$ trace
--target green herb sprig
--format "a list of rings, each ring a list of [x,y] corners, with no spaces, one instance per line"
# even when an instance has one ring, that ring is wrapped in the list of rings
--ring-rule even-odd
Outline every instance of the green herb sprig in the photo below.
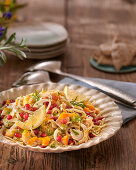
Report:
[[[82,100],[81,102],[72,101],[70,103],[75,106],[79,106],[80,107],[85,108],[85,105]]]
[[[72,129],[72,131],[75,135],[79,135],[80,134],[76,131]]]
[[[36,89],[35,91],[32,95],[32,98],[34,102],[35,102],[39,101],[40,97],[39,93]]]

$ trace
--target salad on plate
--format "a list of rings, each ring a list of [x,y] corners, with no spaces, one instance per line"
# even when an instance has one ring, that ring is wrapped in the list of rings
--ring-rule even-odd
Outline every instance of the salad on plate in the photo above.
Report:
[[[14,100],[10,99],[3,101],[2,105],[0,108],[0,133],[6,138],[19,143],[23,145],[29,145],[35,147],[39,147],[44,148],[48,146],[52,148],[55,148],[59,146],[64,147],[68,146],[79,145],[87,142],[96,136],[98,136],[105,125],[105,119],[102,115],[100,109],[95,107],[93,103],[89,101],[90,98],[83,95],[74,90],[72,90],[65,86],[64,91],[56,90],[43,90],[39,91],[35,90],[33,93],[23,96],[18,97]]]

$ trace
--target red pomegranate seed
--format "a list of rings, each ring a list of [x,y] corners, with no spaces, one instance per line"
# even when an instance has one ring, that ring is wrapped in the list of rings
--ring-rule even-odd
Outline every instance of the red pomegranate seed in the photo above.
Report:
[[[35,135],[38,135],[39,131],[38,129],[34,129],[33,131]]]
[[[6,101],[3,101],[2,103],[3,107],[6,103]]]
[[[25,113],[27,114],[23,115],[23,117],[26,121],[28,119],[29,115],[29,113]]]
[[[7,133],[4,131],[1,133],[4,135]]]
[[[2,119],[6,116],[2,115],[1,118]]]
[[[20,138],[22,137],[22,134],[21,133],[17,133],[16,131],[15,136],[15,137]]]
[[[0,121],[0,125],[1,127],[3,123]]]
[[[25,104],[25,108],[26,110],[30,110],[31,108],[29,104]]]
[[[14,103],[15,101],[16,100],[10,99],[10,103]]]
[[[57,138],[57,141],[60,142],[61,142],[62,137],[61,136],[60,134]]]
[[[97,120],[102,120],[103,118],[104,117],[99,117],[95,120],[99,121]]]
[[[18,129],[20,130],[21,129],[18,125],[17,128]]]
[[[0,110],[0,116],[1,114],[3,110]]]
[[[43,133],[39,136],[43,137],[46,137],[48,135],[46,133],[42,132]]]
[[[87,115],[90,116],[91,116],[91,113],[90,112],[86,112]]]
[[[60,110],[61,107],[60,106],[56,107]]]
[[[20,117],[23,118],[24,114],[22,111],[20,114],[19,112]]]
[[[54,116],[50,118],[53,119],[55,121],[59,118]]]
[[[40,146],[41,148],[45,148],[45,146],[41,145]]]
[[[47,114],[51,114],[51,110],[48,110]]]
[[[12,116],[8,114],[7,117],[8,120],[12,119]]]
[[[55,103],[51,105],[49,109],[50,110],[51,110],[58,105]]]
[[[66,124],[67,122],[67,118],[66,120],[65,118],[61,120],[61,122],[62,124]]]
[[[94,122],[94,125],[99,125],[100,123],[101,122],[96,122],[98,121]]]
[[[91,133],[89,134],[90,138],[96,137]]]
[[[74,141],[73,140],[69,140],[68,142],[69,146],[70,144],[74,144]]]
[[[32,111],[36,111],[38,109],[36,107],[32,107],[31,109]]]
[[[46,108],[48,106],[49,102],[44,102],[44,105],[46,105]]]

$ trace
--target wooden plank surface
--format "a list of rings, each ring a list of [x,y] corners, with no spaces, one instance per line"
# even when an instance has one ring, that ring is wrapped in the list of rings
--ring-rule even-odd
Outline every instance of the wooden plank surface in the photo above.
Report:
[[[58,1],[50,0],[29,0],[29,6],[21,11],[20,12],[23,21],[27,22],[46,21],[51,21],[61,23],[68,29],[70,39],[66,55],[56,58],[63,61],[63,70],[67,72],[89,77],[95,77],[118,80],[125,81],[136,82],[136,72],[124,74],[112,74],[99,71],[90,66],[89,60],[97,46],[101,43],[111,39],[116,33],[133,41],[136,39],[136,22],[135,18],[136,14],[136,5],[131,5],[122,0],[83,0],[56,0]],[[58,169],[62,170],[66,169],[83,170],[97,169],[104,170],[135,170],[136,158],[136,144],[135,146],[136,136],[135,130],[136,124],[136,120],[133,120],[121,128],[121,130],[113,137],[108,140],[90,148],[82,150],[57,154],[36,153],[18,148],[19,147],[11,147],[7,145],[0,144],[0,170],[23,169],[27,170],[32,169],[32,170],[43,169],[51,170]],[[21,61],[13,56],[8,56],[8,62],[2,67],[0,67],[0,91],[10,88],[13,82],[18,79],[27,67],[38,62],[30,60]]]

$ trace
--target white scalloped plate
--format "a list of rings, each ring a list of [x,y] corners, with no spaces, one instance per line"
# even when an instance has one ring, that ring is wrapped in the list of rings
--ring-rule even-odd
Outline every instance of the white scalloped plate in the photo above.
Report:
[[[92,96],[91,101],[94,101],[95,99],[95,106],[101,109],[101,112],[102,114],[105,118],[105,122],[106,126],[104,127],[99,135],[99,136],[93,138],[87,142],[76,146],[59,147],[55,148],[54,149],[49,147],[44,148],[40,148],[38,145],[37,147],[25,146],[18,143],[14,143],[14,142],[7,139],[0,135],[0,142],[4,143],[5,144],[9,144],[13,146],[17,146],[37,152],[56,153],[67,151],[78,150],[83,148],[87,148],[97,144],[105,140],[106,140],[112,136],[119,130],[121,126],[123,121],[121,112],[119,108],[114,102],[111,98],[104,94],[100,92],[93,89],[91,89],[75,85],[68,85],[70,89],[72,89],[77,90],[77,91],[82,93],[87,96]],[[56,89],[63,90],[66,84],[61,84],[49,83],[47,84],[43,83],[41,84],[32,85],[28,86],[24,86],[7,90],[0,93],[0,103],[2,103],[2,101],[8,98],[12,98],[15,99],[16,97],[28,94],[34,91],[35,89],[40,90],[43,88],[46,89]]]

